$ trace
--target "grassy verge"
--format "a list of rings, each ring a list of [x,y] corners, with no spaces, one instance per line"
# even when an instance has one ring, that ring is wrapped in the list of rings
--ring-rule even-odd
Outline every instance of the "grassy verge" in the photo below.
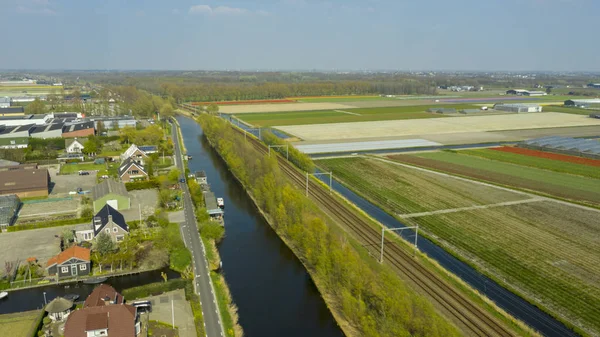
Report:
[[[39,310],[24,312],[0,315],[0,326],[2,329],[2,336],[21,336],[32,337],[37,336],[38,325],[41,321],[43,315],[43,311]]]
[[[238,321],[237,306],[233,303],[231,295],[224,278],[221,274],[211,272],[211,277],[215,290],[217,301],[221,315],[224,330],[226,335],[230,337],[235,337],[242,336],[243,334],[241,327],[237,322]]]

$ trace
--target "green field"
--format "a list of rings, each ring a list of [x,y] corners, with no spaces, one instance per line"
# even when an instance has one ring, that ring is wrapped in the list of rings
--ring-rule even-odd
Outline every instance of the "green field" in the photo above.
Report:
[[[69,174],[78,173],[79,170],[88,171],[98,170],[102,170],[106,169],[106,164],[101,164],[86,163],[82,164],[67,164],[61,165],[60,172],[60,174]]]
[[[598,110],[589,110],[575,107],[571,107],[552,105],[548,105],[550,106],[544,106],[543,109],[544,112],[558,112],[574,114],[588,115],[594,113],[600,113],[600,111]]]
[[[543,169],[518,165],[512,163],[486,159],[460,152],[442,151],[439,152],[431,152],[412,155],[396,155],[389,158],[399,161],[426,167],[490,182],[544,193],[557,197],[600,206],[600,180]]]
[[[488,159],[498,161],[536,168],[575,175],[597,179],[600,179],[600,168],[592,166],[549,159],[529,156],[520,154],[498,151],[487,149],[480,149],[476,150],[461,150],[459,153]]]
[[[304,102],[309,103],[316,103],[337,102],[345,102],[368,101],[376,101],[387,100],[391,100],[394,98],[389,98],[377,96],[354,96],[348,95],[350,96],[326,97],[290,97],[286,99],[295,100],[300,103]]]
[[[410,119],[435,118],[444,118],[449,116],[439,114],[426,112],[430,107],[442,107],[445,105],[430,105],[372,108],[358,108],[338,110],[305,111],[295,112],[257,113],[236,115],[239,119],[256,126],[273,126],[298,125],[351,122],[374,121]],[[463,109],[476,109],[479,107],[471,104],[454,104],[450,106],[458,110]]]
[[[23,312],[12,314],[8,314],[0,315],[0,326],[2,330],[2,336],[28,336],[28,335],[34,327],[40,311],[30,311],[28,312]]]
[[[600,213],[548,201],[528,201],[517,204],[470,210],[457,209],[453,212],[434,214],[414,215],[418,213],[472,206],[524,201],[530,197],[522,194],[401,166],[370,158],[342,158],[338,159],[317,160],[317,164],[326,170],[332,170],[339,179],[357,193],[410,225],[418,224],[430,238],[452,253],[547,311],[581,328],[586,327],[589,334],[600,332],[600,321],[596,320],[600,307],[600,285],[597,281],[600,274],[600,227],[595,226]],[[413,217],[405,215],[412,213]]]

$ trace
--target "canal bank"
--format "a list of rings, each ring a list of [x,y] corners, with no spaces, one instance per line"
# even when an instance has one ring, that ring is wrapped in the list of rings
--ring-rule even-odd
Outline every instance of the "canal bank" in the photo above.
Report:
[[[307,272],[293,253],[279,238],[262,216],[252,201],[221,159],[204,138],[200,126],[191,119],[177,116],[188,152],[194,159],[188,163],[191,172],[205,170],[212,192],[225,198],[226,206],[226,238],[218,245],[223,265],[222,269],[239,312],[239,321],[244,330],[246,336],[328,336],[335,337],[343,335]]]

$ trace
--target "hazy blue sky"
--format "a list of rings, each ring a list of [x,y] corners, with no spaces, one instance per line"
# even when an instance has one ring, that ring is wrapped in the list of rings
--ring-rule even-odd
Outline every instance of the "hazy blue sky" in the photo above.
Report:
[[[221,0],[171,1],[161,0],[0,0],[2,38],[0,44],[0,68],[74,69],[310,69],[489,70],[586,70],[600,71],[599,0],[256,0],[237,1]]]

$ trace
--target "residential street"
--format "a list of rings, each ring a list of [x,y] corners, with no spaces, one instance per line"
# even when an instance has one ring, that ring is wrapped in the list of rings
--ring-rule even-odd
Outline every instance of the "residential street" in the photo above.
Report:
[[[183,194],[185,222],[181,223],[180,227],[185,244],[192,253],[195,277],[194,278],[196,289],[200,296],[205,325],[206,333],[208,337],[216,337],[223,336],[223,329],[213,288],[210,278],[204,245],[200,239],[194,212],[194,206],[186,183],[180,183]],[[178,140],[177,141],[178,129],[177,124],[173,123],[172,131],[175,150],[176,165],[185,177],[185,169],[183,163],[182,155]]]

